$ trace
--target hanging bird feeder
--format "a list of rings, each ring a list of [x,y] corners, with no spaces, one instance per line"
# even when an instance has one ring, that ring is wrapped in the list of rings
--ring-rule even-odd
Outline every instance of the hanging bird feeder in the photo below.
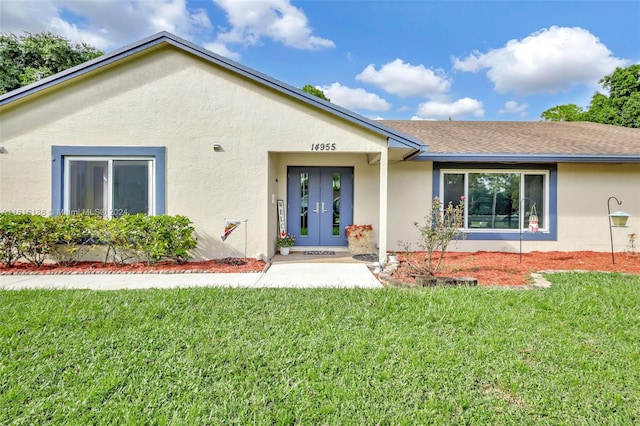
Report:
[[[539,224],[537,212],[535,205],[535,203],[533,203],[530,213],[529,218],[529,232],[533,233],[537,233],[539,228]]]
[[[611,222],[611,226],[616,227],[626,227],[628,219],[631,215],[628,213],[622,211],[618,211],[610,214],[609,215]]]

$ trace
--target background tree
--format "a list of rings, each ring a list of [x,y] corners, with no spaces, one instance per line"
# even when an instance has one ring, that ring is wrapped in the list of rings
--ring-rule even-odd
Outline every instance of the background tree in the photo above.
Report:
[[[329,102],[330,102],[330,99],[326,97],[326,96],[323,91],[309,84],[306,84],[301,90],[305,92],[318,97]]]
[[[548,109],[541,114],[541,118],[542,118],[546,121],[558,122],[561,121],[581,121],[584,112],[582,108],[574,104],[568,104],[566,105],[559,105]]]
[[[588,121],[627,127],[640,128],[640,64],[636,64],[625,68],[618,68],[611,74],[604,77],[600,82],[604,89],[608,90],[609,96],[596,92],[593,96],[588,110],[585,114],[585,120]]]
[[[613,73],[604,77],[599,81],[603,88],[608,92],[608,96],[599,92],[595,93],[587,110],[585,111],[573,104],[555,106],[543,112],[540,117],[547,121],[587,121],[636,128],[640,128],[640,63],[624,68],[618,67]]]
[[[19,36],[12,34],[0,34],[0,94],[8,92],[29,84],[102,55],[103,52],[83,42],[73,43],[63,37],[47,32],[34,34],[28,33]]]

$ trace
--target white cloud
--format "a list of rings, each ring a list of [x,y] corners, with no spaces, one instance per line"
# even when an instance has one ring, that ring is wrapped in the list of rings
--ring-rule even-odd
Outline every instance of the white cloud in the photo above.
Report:
[[[420,104],[414,118],[425,119],[439,119],[451,117],[452,118],[456,117],[459,118],[471,116],[476,117],[483,117],[484,115],[483,103],[480,101],[466,97],[452,102],[448,102],[430,101]]]
[[[515,101],[506,101],[504,108],[499,110],[499,114],[518,114],[522,117],[526,116],[527,112],[526,111],[528,107],[528,103],[519,104]]]
[[[191,12],[187,7],[186,0],[162,0],[148,1],[126,0],[119,1],[105,0],[79,1],[69,0],[3,0],[1,4],[2,17],[0,31],[21,34],[25,31],[34,32],[50,31],[73,41],[83,41],[98,48],[105,50],[116,48],[146,36],[165,30],[188,39],[192,39],[210,34],[213,27],[206,14],[201,8]]]
[[[429,98],[438,97],[449,91],[451,86],[451,81],[445,76],[444,71],[428,69],[421,65],[416,66],[403,62],[400,58],[393,61],[382,66],[378,72],[373,64],[368,65],[361,73],[356,76],[357,80],[372,84],[390,93],[403,97],[410,97],[415,96]]]
[[[191,7],[199,2],[187,4],[187,0],[94,0],[88,1],[66,0],[1,0],[0,5],[0,32],[11,32],[15,33],[51,31],[72,41],[84,41],[100,49],[109,51],[160,31],[167,31],[194,42],[222,55],[238,60],[240,55],[230,49],[230,43],[249,45],[257,43],[263,38],[270,38],[287,46],[300,49],[314,49],[334,46],[333,41],[314,36],[304,13],[284,0],[247,1],[227,0],[215,0],[215,4],[225,11],[229,20],[230,28],[216,34],[205,9]]]
[[[228,48],[226,44],[216,41],[208,43],[205,43],[203,47],[208,50],[217,54],[225,57],[235,61],[239,61],[241,57],[239,53],[232,51]]]
[[[332,103],[348,109],[364,109],[372,111],[388,111],[391,106],[388,102],[377,95],[366,91],[360,88],[355,89],[344,86],[336,82],[328,86],[316,87],[322,90]]]
[[[228,20],[232,27],[228,32],[222,33],[218,36],[218,40],[225,43],[240,43],[249,45],[258,43],[262,37],[268,37],[287,46],[302,49],[310,50],[336,46],[332,41],[312,35],[312,30],[308,25],[307,19],[303,11],[290,4],[288,0],[239,1],[235,0],[214,0],[215,3],[227,13]]]
[[[548,29],[543,29],[521,40],[510,40],[504,47],[481,53],[477,51],[463,59],[454,58],[454,68],[462,71],[475,72],[488,67],[487,76],[494,84],[496,90],[501,93],[514,92],[522,95],[537,93],[555,93],[567,90],[577,84],[586,84],[593,85],[603,76],[610,73],[618,66],[624,66],[628,61],[614,57],[605,45],[596,37],[588,31],[579,27],[571,28],[554,26]]]

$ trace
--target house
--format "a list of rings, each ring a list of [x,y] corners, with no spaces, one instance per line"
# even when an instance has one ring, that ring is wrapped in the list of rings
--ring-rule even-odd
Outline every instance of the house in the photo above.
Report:
[[[525,250],[609,250],[608,204],[631,213],[630,228],[637,231],[640,212],[640,130],[588,123],[373,121],[203,49],[169,33],[163,32],[0,97],[0,210],[56,214],[75,211],[93,211],[108,217],[126,213],[186,215],[194,222],[199,242],[197,258],[240,256],[269,258],[275,254],[280,217],[280,199],[288,232],[296,235],[296,248],[341,248],[348,244],[343,230],[350,224],[373,224],[375,244],[381,254],[400,248],[398,241],[414,241],[417,236],[413,223],[424,218],[435,195],[453,203],[466,196],[465,225],[469,237],[457,245],[458,250],[515,250],[534,206],[539,220],[539,233],[525,233]],[[241,224],[227,239],[221,238],[227,219]],[[624,249],[624,231],[615,230],[616,248]],[[624,202],[620,208],[610,196]]]

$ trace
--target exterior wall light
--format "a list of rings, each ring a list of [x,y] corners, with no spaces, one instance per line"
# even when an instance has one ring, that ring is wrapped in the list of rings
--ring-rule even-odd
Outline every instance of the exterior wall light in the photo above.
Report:
[[[213,147],[214,152],[222,152],[223,150],[222,146],[219,144],[214,144]]]

